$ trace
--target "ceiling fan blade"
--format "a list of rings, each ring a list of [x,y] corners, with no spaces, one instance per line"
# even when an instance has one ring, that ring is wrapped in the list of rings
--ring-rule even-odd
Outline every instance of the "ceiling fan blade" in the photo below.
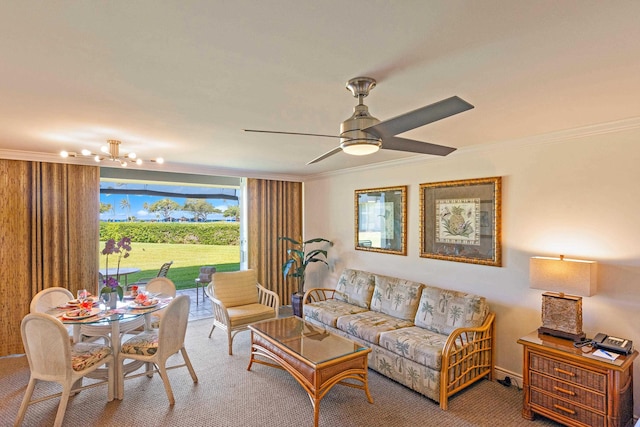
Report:
[[[411,152],[423,154],[428,154],[432,155],[445,156],[456,150],[455,148],[424,142],[403,138],[390,136],[392,137],[383,138],[382,149]]]
[[[329,151],[307,163],[307,166],[311,164],[316,163],[342,151],[342,148],[338,146],[338,147],[335,148]]]
[[[453,97],[431,104],[393,118],[386,120],[362,130],[382,138],[386,136],[394,136],[410,130],[445,118],[473,108],[474,106],[454,95]]]
[[[244,129],[245,132],[263,133],[280,134],[290,135],[309,136],[326,137],[335,138],[339,138],[339,136],[335,135],[314,134],[310,133],[287,132],[281,131],[256,130],[250,129]]]

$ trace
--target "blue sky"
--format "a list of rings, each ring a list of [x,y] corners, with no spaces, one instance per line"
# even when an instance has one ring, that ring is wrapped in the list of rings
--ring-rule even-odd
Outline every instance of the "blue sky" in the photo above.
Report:
[[[153,220],[157,219],[157,214],[146,211],[143,206],[146,202],[150,205],[160,200],[168,198],[175,201],[181,206],[186,202],[186,198],[182,197],[141,195],[137,194],[110,194],[101,192],[100,197],[100,202],[106,204],[111,204],[115,212],[111,211],[100,214],[100,220],[116,220],[125,221],[130,214],[140,220]],[[165,186],[167,185],[159,186],[143,185],[145,191],[163,191],[179,193],[203,193],[207,194],[216,193],[221,193],[231,196],[237,195],[237,191],[233,189],[205,188],[197,187]],[[230,206],[238,206],[238,200],[213,199],[207,199],[208,202],[216,208],[222,211],[226,210]],[[126,184],[101,183],[101,188],[117,188],[121,189],[126,188]],[[181,217],[192,218],[193,214],[189,212],[177,211],[171,217],[178,219]],[[210,214],[208,219],[213,220],[224,220],[223,214]],[[122,207],[123,200],[128,200],[130,208]],[[133,187],[130,183],[129,188]]]

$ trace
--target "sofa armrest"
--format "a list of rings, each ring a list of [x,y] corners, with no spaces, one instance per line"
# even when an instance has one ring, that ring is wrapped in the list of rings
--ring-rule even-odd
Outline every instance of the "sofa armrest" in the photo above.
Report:
[[[303,298],[303,304],[305,304],[313,302],[322,301],[334,298],[335,289],[325,288],[313,288],[306,291]]]
[[[440,393],[440,406],[443,410],[447,409],[449,397],[469,385],[486,376],[490,381],[494,379],[495,325],[494,327],[495,313],[489,313],[481,326],[474,328],[458,328],[450,334],[443,348],[442,357]]]
[[[280,305],[279,296],[274,292],[266,288],[259,284],[257,284],[258,289],[259,301],[260,304],[271,307],[275,310],[275,317],[277,318],[279,315],[279,309]]]

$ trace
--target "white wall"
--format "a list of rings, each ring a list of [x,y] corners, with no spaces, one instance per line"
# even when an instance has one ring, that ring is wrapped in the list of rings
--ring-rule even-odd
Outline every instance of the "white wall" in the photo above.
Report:
[[[456,152],[446,158],[407,162],[342,172],[305,181],[305,238],[324,237],[336,242],[329,254],[331,269],[315,264],[309,271],[308,286],[333,286],[345,266],[413,280],[427,284],[485,295],[497,317],[497,367],[522,375],[522,351],[516,339],[540,327],[541,290],[529,290],[528,276],[529,258],[535,255],[559,256],[598,261],[598,289],[596,295],[583,299],[584,330],[590,338],[597,332],[631,338],[640,349],[640,129],[630,129],[555,141],[502,144],[487,149]],[[419,258],[419,183],[502,176],[502,225],[503,267],[494,267]],[[408,256],[401,256],[354,250],[354,190],[408,184]],[[635,362],[634,413],[640,415],[640,360]]]

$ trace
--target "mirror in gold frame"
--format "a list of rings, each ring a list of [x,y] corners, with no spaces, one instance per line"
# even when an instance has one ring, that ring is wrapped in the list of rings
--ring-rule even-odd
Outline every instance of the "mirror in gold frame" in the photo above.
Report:
[[[407,223],[406,219],[407,209],[407,186],[390,187],[358,190],[355,191],[355,249],[360,250],[402,255],[406,255],[406,237]]]

